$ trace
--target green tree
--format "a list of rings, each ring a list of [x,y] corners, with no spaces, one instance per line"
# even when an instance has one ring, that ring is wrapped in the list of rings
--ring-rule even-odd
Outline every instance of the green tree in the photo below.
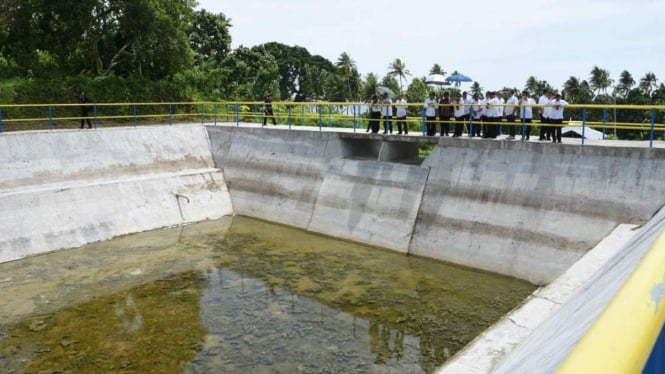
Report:
[[[655,74],[651,72],[647,72],[645,76],[640,79],[639,87],[645,95],[650,96],[653,89],[657,88],[657,79]]]
[[[428,90],[426,84],[420,79],[413,79],[410,85],[408,86],[406,94],[406,98],[409,103],[418,103],[422,104],[428,95]],[[415,116],[420,117],[422,114],[422,106],[415,105],[413,106],[409,106],[408,110],[409,116]]]
[[[447,73],[444,70],[439,64],[435,63],[431,69],[430,70],[430,74],[437,74],[444,75],[444,77]],[[455,74],[455,73],[456,72],[452,73]]]
[[[403,92],[402,85],[402,79],[406,80],[406,76],[411,76],[410,71],[406,67],[405,63],[400,60],[402,59],[396,58],[388,67],[389,71],[388,74],[394,77],[396,76],[399,80],[399,92]]]
[[[358,72],[355,62],[347,52],[343,52],[340,56],[335,64],[338,70],[339,74],[346,83],[347,89],[344,95],[344,99],[348,99],[352,100],[358,97],[358,93],[360,86],[360,75]]]
[[[538,81],[536,77],[534,76],[530,76],[527,80],[525,84],[524,89],[530,92],[531,95],[535,94],[538,89]]]
[[[562,92],[567,101],[571,103],[575,103],[575,99],[578,95],[580,91],[580,80],[576,77],[572,76],[564,83]]]
[[[609,71],[602,69],[595,65],[590,74],[589,82],[592,89],[596,95],[602,94],[607,95],[607,89],[613,85],[613,81],[610,77]]]
[[[224,14],[214,14],[210,13],[205,10],[194,11],[192,15],[191,28],[189,34],[189,39],[191,47],[194,53],[196,64],[201,64],[205,62],[213,62],[217,64],[221,63],[231,48],[231,36],[230,32],[231,22]]]
[[[362,93],[361,98],[367,101],[371,99],[372,95],[376,95],[376,89],[379,84],[378,77],[373,73],[369,73],[366,77],[364,82],[362,86]]]
[[[620,74],[619,82],[617,86],[617,90],[620,95],[625,98],[634,86],[636,82],[632,76],[631,73],[624,69]]]
[[[474,81],[471,86],[470,89],[470,91],[473,95],[478,94],[479,96],[482,95],[484,88],[480,86],[480,84],[476,81]]]

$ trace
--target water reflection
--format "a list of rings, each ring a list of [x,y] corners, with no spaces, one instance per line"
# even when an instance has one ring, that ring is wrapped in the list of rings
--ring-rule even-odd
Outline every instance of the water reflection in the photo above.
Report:
[[[523,282],[402,255],[344,241],[335,240],[276,225],[236,216],[229,226],[210,222],[174,233],[171,229],[125,237],[113,250],[113,241],[70,252],[66,258],[70,266],[95,266],[101,274],[97,282],[67,280],[68,274],[53,276],[52,300],[63,294],[69,305],[35,308],[28,318],[0,326],[0,371],[12,373],[49,371],[76,372],[122,371],[127,372],[249,373],[431,372],[493,322],[518,303],[535,288]],[[24,291],[35,288],[18,273],[39,274],[39,261],[0,265],[0,273],[9,274],[7,285],[19,287]],[[63,253],[40,257],[42,263],[58,264]],[[125,272],[115,269],[119,256],[123,258]],[[49,285],[49,277],[41,274],[41,286]],[[9,299],[27,300],[11,293]],[[0,316],[11,316],[2,306]],[[127,263],[141,264],[139,271]],[[43,299],[44,293],[29,299]],[[148,249],[146,242],[156,243]],[[89,295],[78,299],[72,295]]]

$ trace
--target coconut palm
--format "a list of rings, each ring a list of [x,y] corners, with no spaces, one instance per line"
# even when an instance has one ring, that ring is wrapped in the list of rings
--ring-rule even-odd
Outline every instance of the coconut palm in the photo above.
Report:
[[[406,67],[405,63],[400,60],[402,59],[396,58],[388,67],[389,70],[388,75],[395,77],[396,76],[399,80],[399,89],[401,93],[403,90],[402,79],[406,80],[406,76],[411,75],[409,70]]]
[[[639,88],[643,91],[645,95],[650,96],[653,89],[657,88],[657,79],[654,73],[653,72],[649,72],[645,74],[645,76],[640,79]]]
[[[482,95],[483,89],[477,81],[474,81],[472,85],[470,87],[470,91],[473,95],[478,94],[479,96]]]
[[[619,82],[617,86],[617,91],[625,98],[636,83],[631,74],[627,70],[623,70],[620,75]]]
[[[574,102],[575,97],[579,94],[580,90],[580,81],[578,77],[571,76],[565,83],[564,81],[564,86],[562,92],[569,102]]]
[[[610,77],[609,71],[602,69],[595,65],[591,72],[589,82],[593,91],[598,95],[602,92],[603,94],[607,94],[607,89],[613,85],[614,81]]]
[[[357,67],[355,62],[347,52],[343,52],[339,57],[335,65],[339,71],[339,75],[343,78],[346,84],[348,90],[346,94],[347,98],[354,98],[353,92],[358,90],[353,90],[352,81],[358,81],[358,79],[353,79],[358,76]]]
[[[430,74],[438,74],[443,75],[445,76],[447,74],[439,64],[435,63],[431,69],[430,70]],[[455,74],[454,72],[453,74]]]
[[[530,76],[527,80],[524,89],[528,91],[532,94],[535,94],[537,90],[538,86],[538,81],[535,76]]]

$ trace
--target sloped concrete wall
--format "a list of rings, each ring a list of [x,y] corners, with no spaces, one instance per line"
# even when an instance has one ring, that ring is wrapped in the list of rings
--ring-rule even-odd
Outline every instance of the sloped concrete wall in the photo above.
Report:
[[[223,169],[233,203],[235,213],[297,227],[311,231],[383,247],[403,252],[407,252],[428,169],[412,166],[377,161],[383,144],[380,136],[342,138],[335,133],[218,127],[209,127],[213,156],[218,167]]]
[[[665,202],[665,168],[662,161],[665,155],[662,149],[634,149],[512,142],[480,141],[471,142],[441,139],[439,146],[422,165],[431,169],[415,231],[410,253],[510,275],[539,284],[548,283],[590,249],[620,223],[641,224],[648,221]]]
[[[36,254],[58,249],[78,246],[91,242],[109,239],[115,236],[179,224],[221,217],[232,213],[232,206],[223,175],[214,165],[205,128],[200,126],[160,126],[156,127],[124,128],[78,131],[74,130],[10,133],[0,134],[0,158],[6,161],[0,164],[0,262],[9,261]]]
[[[557,277],[621,223],[641,224],[648,221],[665,202],[665,149],[597,147],[439,138],[438,148],[420,165],[412,165],[420,138],[385,137],[362,134],[329,133],[237,128],[209,128],[215,162],[224,171],[236,213],[337,236],[414,254],[517,277],[538,284],[546,284]],[[428,144],[433,138],[422,138]]]

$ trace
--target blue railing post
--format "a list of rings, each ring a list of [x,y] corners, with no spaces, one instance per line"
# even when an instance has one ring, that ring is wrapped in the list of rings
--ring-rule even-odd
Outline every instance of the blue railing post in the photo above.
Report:
[[[172,108],[172,104],[169,104],[168,108],[169,118],[169,125],[172,125],[173,121],[173,115]]]
[[[426,133],[426,110],[424,107],[422,111],[421,128],[422,134],[425,135]]]
[[[471,110],[469,116],[469,138],[472,138],[473,136],[474,131],[473,130],[474,126],[473,121],[473,108],[471,105]],[[450,124],[447,125],[450,126]],[[446,121],[448,121],[447,119]]]
[[[292,115],[292,109],[293,109],[292,105],[288,105],[287,107],[288,111],[288,125],[289,129],[291,129],[293,120]]]
[[[603,111],[603,124],[602,139],[604,140],[606,135],[606,131],[607,113],[607,108],[604,108]]]
[[[265,119],[265,105],[263,105],[262,108],[262,112],[261,119],[262,127],[268,122]],[[254,107],[256,112],[256,110],[257,106],[255,105]]]
[[[356,130],[356,118],[357,108],[355,104],[353,106],[353,131],[355,134]]]
[[[238,127],[239,125],[239,104],[235,104],[234,106],[234,110],[236,126]]]
[[[136,104],[133,104],[133,111],[134,127],[138,126],[137,125],[137,108]]]
[[[526,137],[526,117],[525,119],[526,111],[526,107],[524,106],[522,106],[521,120],[522,124],[522,141],[525,141]]]
[[[216,103],[215,102],[213,107],[214,117],[214,126],[218,125],[217,124],[218,116],[218,104]]]
[[[304,104],[301,104],[301,125],[304,126],[305,126],[305,119]]]
[[[322,106],[320,103],[317,108],[318,109],[319,117],[319,130],[322,131],[322,125],[323,121],[322,114],[323,116],[322,110]]]
[[[587,108],[585,107],[583,108],[582,117],[582,145],[586,144],[585,143],[585,129],[587,112]]]
[[[201,106],[201,111],[200,109],[201,115],[201,125],[204,125],[205,117],[205,103],[202,103]]]
[[[3,131],[3,123],[2,110],[0,107],[0,133],[4,132]]]
[[[332,123],[331,122],[331,106],[329,103],[328,108],[328,128],[330,128]]]
[[[656,109],[654,108],[652,108],[651,115],[651,121],[650,140],[650,148],[653,148],[653,143],[655,131],[655,125]]]
[[[98,124],[97,113],[97,105],[93,105],[93,116],[94,128],[96,129]]]
[[[49,106],[48,108],[49,122],[49,126],[50,130],[53,130],[53,110],[52,106]]]

